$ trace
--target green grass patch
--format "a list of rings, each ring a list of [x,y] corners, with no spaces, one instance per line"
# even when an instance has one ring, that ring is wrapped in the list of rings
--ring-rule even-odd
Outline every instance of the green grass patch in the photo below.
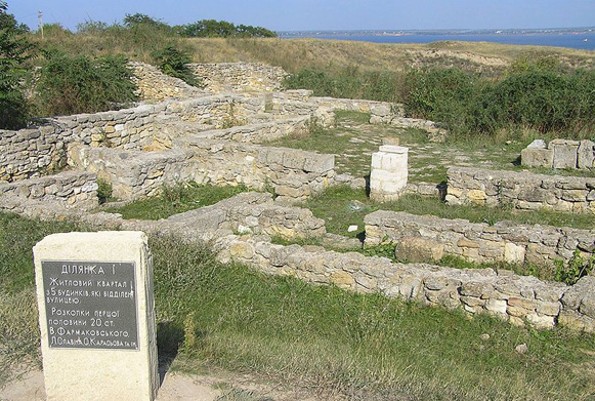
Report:
[[[164,186],[158,196],[140,200],[117,208],[109,208],[105,210],[109,212],[122,214],[123,218],[128,219],[155,220],[163,219],[175,214],[202,207],[211,205],[228,198],[247,191],[246,187],[241,185],[237,186],[223,186],[201,185],[193,183],[179,184],[172,186]]]
[[[221,265],[205,245],[185,245],[171,236],[150,239],[154,262],[156,312],[159,325],[158,339],[160,353],[180,351],[172,368],[192,371],[217,368],[263,375],[276,380],[292,381],[346,395],[350,399],[385,400],[408,396],[414,399],[437,400],[463,399],[468,400],[588,400],[595,385],[595,335],[577,334],[561,329],[540,331],[514,327],[484,315],[470,320],[461,312],[454,312],[388,299],[379,295],[358,295],[327,286],[312,286],[294,278],[268,276],[239,265]],[[17,286],[10,284],[11,280],[23,276],[23,266],[9,262],[15,258],[29,259],[28,268],[33,270],[30,247],[49,232],[79,229],[66,223],[42,223],[0,213],[0,253],[5,254],[0,292],[0,354],[5,372],[16,365],[30,360],[39,362],[33,277],[29,276]],[[522,343],[527,344],[529,351],[522,356],[513,349]],[[16,287],[21,291],[9,297],[7,289]],[[482,339],[481,334],[488,334],[490,339]]]
[[[524,211],[505,208],[491,208],[469,205],[448,205],[436,197],[428,197],[412,194],[403,195],[399,200],[393,202],[379,203],[370,200],[363,189],[353,189],[347,186],[335,186],[329,188],[321,194],[305,202],[305,207],[309,208],[316,217],[325,219],[327,232],[343,235],[357,235],[362,233],[347,233],[347,228],[351,225],[358,225],[363,231],[363,219],[365,215],[377,210],[401,211],[418,215],[432,215],[447,219],[465,219],[475,223],[487,223],[491,225],[503,220],[513,221],[518,224],[535,224],[584,229],[592,229],[595,225],[595,215],[559,212],[547,210],[529,211]]]

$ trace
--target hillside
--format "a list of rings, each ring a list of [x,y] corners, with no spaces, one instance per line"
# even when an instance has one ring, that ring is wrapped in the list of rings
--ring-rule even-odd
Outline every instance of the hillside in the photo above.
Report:
[[[476,71],[500,71],[512,61],[519,58],[534,58],[538,56],[553,55],[565,64],[575,67],[593,68],[594,56],[592,52],[560,48],[529,46],[514,46],[483,42],[439,42],[428,44],[384,44],[360,42],[307,39],[252,39],[244,40],[212,39],[188,39],[187,44],[193,49],[194,62],[258,61],[281,66],[290,73],[308,67],[331,68],[353,66],[366,70],[392,70],[401,71],[407,68],[431,65],[457,66]]]
[[[485,42],[438,42],[427,44],[385,44],[349,41],[335,41],[331,40],[263,38],[253,39],[195,38],[149,37],[126,35],[111,35],[73,34],[62,30],[46,36],[44,42],[32,35],[32,39],[45,48],[56,48],[71,54],[103,55],[121,52],[133,60],[152,62],[151,52],[175,41],[190,51],[193,62],[201,63],[242,62],[260,62],[280,66],[291,73],[307,68],[331,70],[347,67],[356,67],[362,71],[381,70],[402,71],[409,67],[438,66],[457,66],[470,71],[480,71],[490,75],[500,72],[515,59],[523,58],[532,59],[550,54],[565,64],[574,67],[593,68],[595,56],[593,52],[570,49],[550,47],[505,45]]]

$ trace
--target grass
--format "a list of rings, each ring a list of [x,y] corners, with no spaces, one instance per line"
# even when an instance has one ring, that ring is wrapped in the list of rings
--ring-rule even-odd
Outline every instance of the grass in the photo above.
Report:
[[[407,395],[410,399],[437,400],[463,399],[468,400],[589,400],[595,387],[593,356],[595,352],[595,336],[558,329],[546,332],[514,327],[484,315],[470,320],[462,313],[393,300],[377,295],[357,295],[331,287],[309,285],[294,278],[267,276],[243,266],[219,264],[206,246],[182,244],[173,237],[151,238],[150,245],[154,258],[156,307],[160,353],[179,351],[172,368],[188,371],[223,368],[233,371],[262,375],[274,380],[295,382],[328,393],[342,394],[353,400],[398,400]],[[0,213],[1,234],[0,251],[24,262],[13,263],[3,257],[0,308],[3,315],[0,345],[3,368],[25,362],[24,355],[33,361],[39,361],[35,314],[14,307],[27,304],[29,310],[35,309],[31,259],[31,246],[48,232],[77,229],[74,225],[42,223]],[[521,343],[528,345],[529,352],[521,356],[513,350]],[[196,339],[193,346],[183,343],[184,337]],[[482,334],[489,334],[489,339],[482,339]],[[22,264],[28,259],[28,269]]]
[[[412,194],[406,194],[395,202],[379,203],[370,200],[363,189],[353,189],[347,186],[336,186],[329,188],[321,194],[307,201],[304,206],[310,209],[316,217],[325,219],[327,232],[348,236],[362,235],[363,225],[363,219],[365,215],[377,210],[401,211],[418,215],[432,215],[447,219],[465,219],[475,223],[487,223],[492,225],[499,221],[506,220],[513,221],[518,224],[536,224],[585,229],[592,229],[595,225],[595,215],[558,212],[546,210],[532,211],[525,211],[502,208],[490,208],[468,205],[455,206],[446,204],[436,197],[428,197]],[[360,232],[348,233],[347,228],[351,225],[358,225]]]
[[[156,220],[160,219],[164,219],[172,215],[198,208],[208,206],[248,190],[243,185],[235,186],[224,186],[200,185],[193,183],[186,184],[177,184],[173,186],[164,186],[158,196],[153,197],[136,201],[121,207],[107,208],[106,211],[114,213],[120,213],[126,219]]]
[[[338,173],[348,173],[356,177],[364,177],[370,174],[371,158],[372,153],[376,152],[385,137],[399,138],[401,145],[409,148],[408,163],[409,167],[408,180],[412,183],[439,183],[447,180],[447,170],[449,166],[468,166],[496,170],[527,171],[539,174],[574,176],[595,177],[595,169],[578,170],[562,169],[528,168],[520,165],[520,152],[534,139],[541,138],[547,141],[554,139],[540,134],[533,130],[519,130],[500,132],[494,136],[479,136],[451,139],[444,143],[430,143],[426,132],[418,129],[403,129],[385,125],[372,125],[368,123],[370,116],[366,113],[347,111],[336,111],[336,128],[325,128],[314,125],[308,132],[282,138],[269,143],[269,145],[293,148],[335,155],[335,166]]]

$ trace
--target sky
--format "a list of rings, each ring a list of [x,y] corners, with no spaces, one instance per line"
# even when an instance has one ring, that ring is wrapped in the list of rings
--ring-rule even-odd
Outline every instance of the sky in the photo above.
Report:
[[[412,30],[435,29],[500,29],[523,28],[528,29],[595,26],[595,0],[278,0],[179,0],[175,1],[153,0],[7,0],[10,13],[14,14],[18,21],[36,29],[38,25],[38,11],[43,11],[43,23],[59,23],[68,29],[75,30],[78,23],[91,20],[109,23],[120,22],[126,14],[142,13],[172,25],[185,24],[204,19],[224,20],[239,24],[262,26],[275,31],[328,30]]]

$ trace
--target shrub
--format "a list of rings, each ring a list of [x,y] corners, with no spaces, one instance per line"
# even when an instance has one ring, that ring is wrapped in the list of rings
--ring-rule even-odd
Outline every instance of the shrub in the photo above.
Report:
[[[41,70],[41,75],[36,87],[38,100],[38,108],[41,115],[89,113],[105,111],[127,105],[136,99],[135,86],[130,79],[132,73],[127,67],[127,62],[125,58],[118,56],[110,56],[94,59],[84,56],[71,57],[60,54],[49,57],[47,64]]]
[[[99,204],[103,204],[111,200],[112,198],[113,192],[113,188],[110,182],[100,178],[98,178],[97,181],[98,188],[97,191],[97,195]]]
[[[173,45],[169,45],[164,48],[153,53],[153,55],[157,62],[161,71],[168,75],[181,79],[190,85],[199,87],[201,84],[197,77],[193,74],[187,66],[191,61],[190,57],[187,52],[179,49]]]
[[[27,74],[24,64],[33,52],[33,46],[21,35],[26,31],[23,27],[17,23],[13,16],[5,12],[7,4],[0,4],[0,124],[0,128],[9,129],[19,129],[26,125],[28,118],[28,108],[27,103],[22,93],[22,84]]]
[[[361,98],[373,100],[394,102],[399,100],[399,89],[400,77],[394,72],[382,71],[363,72],[352,66],[337,71],[331,72],[315,69],[304,69],[286,78],[283,85],[286,89],[308,89],[312,90],[315,96],[328,96],[340,98]]]
[[[183,36],[188,37],[222,37],[226,38],[231,37],[276,37],[277,35],[273,32],[265,28],[257,26],[256,27],[242,24],[237,26],[232,23],[225,21],[208,20],[204,19],[193,23],[175,27],[176,31]]]
[[[493,134],[502,129],[513,131],[519,128],[535,129],[543,134],[553,133],[557,136],[578,137],[591,134],[594,126],[595,104],[595,71],[565,71],[557,62],[548,59],[531,62],[522,60],[513,64],[504,77],[496,81],[486,80],[455,68],[438,68],[423,70],[413,70],[408,74],[404,93],[405,107],[407,114],[415,117],[428,119],[445,123],[453,136],[462,135]]]
[[[406,113],[417,118],[422,118],[445,123],[450,131],[456,133],[469,131],[469,107],[474,102],[475,84],[475,76],[456,68],[432,68],[423,70],[411,70],[406,77],[405,105]]]

